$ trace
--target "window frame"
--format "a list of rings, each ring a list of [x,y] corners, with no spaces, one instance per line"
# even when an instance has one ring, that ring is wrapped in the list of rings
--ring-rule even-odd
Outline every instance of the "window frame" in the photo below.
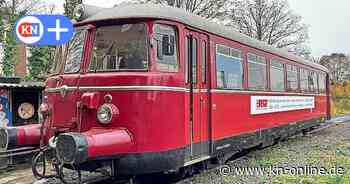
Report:
[[[151,71],[152,67],[151,50],[152,50],[150,41],[151,39],[151,35],[149,34],[150,28],[149,23],[146,21],[142,21],[140,22],[130,22],[129,24],[143,24],[145,27],[146,47],[146,56],[148,64],[148,67],[144,69],[133,69],[105,70],[97,70],[96,64],[94,68],[95,69],[90,69],[91,59],[91,53],[93,52],[92,50],[94,46],[96,38],[96,34],[99,28],[107,27],[112,26],[118,26],[126,24],[127,24],[129,23],[121,22],[121,24],[109,24],[101,26],[96,27],[93,32],[93,36],[91,39],[91,50],[89,54],[88,62],[86,68],[87,66],[87,72],[90,73],[99,73],[118,72],[147,72]]]
[[[198,49],[200,45],[200,39],[199,39],[196,37],[192,37],[191,41],[192,47],[192,51],[191,49],[192,55],[192,84],[196,86],[197,85],[199,80],[198,79],[198,66],[199,62],[198,58],[199,54]],[[195,61],[195,66],[194,64]],[[195,77],[194,75],[195,73]]]
[[[190,76],[189,66],[189,62],[190,50],[191,36],[189,35],[185,35],[185,39],[184,40],[185,44],[184,49],[185,50],[184,57],[185,57],[184,62],[185,78],[185,84],[188,84],[189,82],[190,77],[189,74]]]
[[[286,63],[279,59],[275,58],[271,59],[270,58],[269,64],[270,62],[269,71],[270,76],[269,80],[270,90],[273,92],[287,92],[286,79],[286,71],[287,73],[286,66],[287,66]],[[272,89],[272,78],[273,80],[272,73],[272,69],[276,69],[282,71],[279,69],[282,69],[283,83],[283,88],[282,90],[278,90]],[[277,67],[272,64],[273,62],[277,62],[277,63],[281,64],[282,67],[281,68]]]
[[[299,73],[300,77],[299,79],[300,87],[300,92],[303,93],[309,93],[309,84],[308,75],[309,69],[308,69],[304,67],[300,67],[299,72],[300,70],[300,75]],[[303,88],[302,83],[303,85],[302,80],[303,74],[306,74],[306,89]]]
[[[84,53],[87,47],[86,48],[88,40],[89,31],[85,26],[75,30],[75,32],[79,31],[83,31],[84,37],[84,41],[81,56],[80,66],[78,70],[76,71],[71,72],[67,72],[65,71],[65,67],[67,63],[67,58],[69,51],[68,53],[69,47],[69,41],[64,48],[66,50],[65,52],[64,61],[62,62],[62,66],[61,71],[62,69],[63,74],[76,74],[81,72],[82,71],[82,67],[84,63],[85,57],[86,57]]]
[[[229,46],[222,43],[216,43],[215,46],[215,73],[216,85],[215,83],[216,89],[223,90],[244,90],[245,71],[244,67],[244,55],[243,50],[236,47]],[[218,60],[217,55],[220,55],[226,57],[235,59],[240,61],[241,66],[242,70],[242,74],[241,87],[239,88],[227,88],[225,77],[225,75],[222,76],[224,76],[223,81],[223,86],[222,88],[218,86],[218,74],[217,76],[218,70],[217,66],[218,64]],[[229,49],[229,55],[219,52],[219,47],[223,47],[224,48]],[[237,57],[236,57],[231,54],[232,53],[231,49],[240,53],[241,58]]]
[[[201,60],[201,82],[204,84],[208,83],[207,82],[207,74],[208,70],[207,72],[208,58],[208,44],[206,40],[202,40],[201,47],[202,45],[201,50],[202,57]]]
[[[247,78],[248,76],[247,83],[247,89],[251,91],[266,91],[270,90],[268,88],[269,83],[268,74],[269,70],[268,66],[268,61],[266,57],[261,54],[257,54],[253,52],[248,52],[246,53],[247,61]],[[249,63],[259,64],[260,65],[264,65],[265,67],[265,88],[263,89],[259,89],[255,87],[253,89],[250,85],[250,81],[249,83],[250,78],[249,65]],[[254,55],[256,57],[256,61],[250,61],[249,58],[250,55]],[[265,60],[265,64],[259,62],[255,62],[257,61],[259,57],[264,59]]]
[[[55,48],[55,54],[53,60],[54,61],[56,60],[57,54],[57,50],[61,48],[63,53],[64,53],[64,56],[62,56],[61,61],[58,66],[57,71],[53,72],[51,72],[52,68],[50,66],[48,69],[47,74],[48,72],[48,77],[51,77],[56,76],[62,73],[65,63],[65,58],[67,46],[65,43],[64,45],[58,46]],[[49,64],[53,64],[55,63],[51,63]]]
[[[286,72],[286,91],[289,92],[300,92],[300,85],[299,74],[300,68],[297,66],[293,64],[287,63],[285,64]],[[289,88],[288,83],[289,78],[288,76],[289,72],[297,73],[296,74],[296,89]],[[291,67],[289,71],[288,66],[290,66]]]
[[[148,49],[153,51],[155,55],[155,60],[154,62],[155,66],[155,70],[159,72],[166,73],[179,73],[180,71],[181,66],[180,61],[181,57],[180,59],[180,34],[178,26],[175,24],[171,24],[167,22],[163,21],[155,21],[154,23],[153,21],[152,28],[153,34],[155,34],[154,29],[155,26],[157,25],[161,25],[170,27],[174,28],[175,34],[176,51],[176,59],[177,67],[176,71],[172,71],[158,70],[160,69],[156,66],[158,65],[157,48],[155,47],[151,49]],[[150,66],[149,68],[151,68],[151,65],[152,61],[149,62]],[[149,40],[153,38],[149,36]],[[150,29],[149,27],[148,29]],[[150,53],[149,55],[151,55]]]
[[[318,87],[319,91],[318,89],[319,94],[326,94],[327,92],[327,73],[323,72],[317,72],[317,79]],[[324,87],[321,91],[320,86],[320,76],[323,76],[323,80],[324,78],[323,83]]]
[[[308,70],[308,81],[310,76],[312,78],[310,78],[313,84],[313,91],[311,88],[309,80],[308,82],[308,88],[309,88],[308,92],[312,94],[318,94],[319,89],[318,85],[318,81],[317,72],[313,70]],[[316,81],[313,80],[315,80],[314,76],[315,78],[316,76]]]

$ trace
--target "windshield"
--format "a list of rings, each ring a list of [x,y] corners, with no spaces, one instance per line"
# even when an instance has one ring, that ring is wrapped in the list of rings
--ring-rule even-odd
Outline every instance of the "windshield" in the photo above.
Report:
[[[57,46],[56,49],[55,54],[54,61],[50,67],[49,73],[52,74],[57,74],[59,73],[62,66],[63,59],[65,55],[65,46],[63,45],[61,46]]]
[[[94,44],[90,58],[90,63],[89,70],[104,71],[127,70],[144,70],[148,69],[148,51],[147,43],[146,24],[131,24],[117,25],[102,27],[97,29]]]
[[[76,31],[73,37],[68,44],[66,59],[64,70],[65,73],[74,73],[79,71],[81,62],[82,62],[82,59],[85,36],[85,30],[80,30]]]
[[[73,37],[69,42],[69,43],[64,45],[58,46],[56,48],[54,61],[51,66],[49,72],[51,74],[58,74],[60,71],[62,67],[63,63],[65,63],[64,70],[65,73],[74,73],[79,71],[81,62],[82,60],[82,56],[85,38],[85,30],[79,29],[81,30],[76,30]]]

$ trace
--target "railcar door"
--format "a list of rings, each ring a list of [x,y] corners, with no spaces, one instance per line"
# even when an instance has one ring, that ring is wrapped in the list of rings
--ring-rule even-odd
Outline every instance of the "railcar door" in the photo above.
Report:
[[[189,101],[190,105],[189,112],[190,116],[189,125],[190,151],[190,155],[191,159],[194,159],[209,155],[210,141],[210,131],[209,120],[208,116],[209,100],[209,75],[208,56],[209,52],[208,41],[208,36],[194,31],[186,30],[186,61],[187,65],[186,70],[186,75],[187,87],[189,90]]]

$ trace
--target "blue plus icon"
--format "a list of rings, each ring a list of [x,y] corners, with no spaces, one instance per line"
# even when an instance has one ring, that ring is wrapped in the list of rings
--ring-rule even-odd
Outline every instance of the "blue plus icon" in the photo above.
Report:
[[[56,41],[59,41],[60,40],[60,36],[61,32],[67,32],[69,31],[68,28],[62,28],[60,25],[60,20],[58,19],[56,19],[56,27],[54,28],[48,28],[48,32],[55,32],[56,36]]]

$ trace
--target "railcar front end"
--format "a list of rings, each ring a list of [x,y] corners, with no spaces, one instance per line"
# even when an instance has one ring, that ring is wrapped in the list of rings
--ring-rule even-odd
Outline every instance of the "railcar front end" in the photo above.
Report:
[[[93,24],[76,27],[76,32],[70,43],[57,49],[56,58],[51,70],[51,76],[47,81],[44,102],[41,113],[45,120],[44,124],[45,128],[44,135],[45,141],[55,149],[60,163],[77,166],[81,169],[93,170],[113,161],[114,167],[121,175],[130,175],[159,172],[177,169],[184,165],[186,139],[185,132],[185,98],[184,75],[177,71],[184,70],[177,67],[178,48],[170,47],[164,44],[171,45],[177,38],[174,27],[169,25],[146,19],[131,19],[110,22],[100,21]],[[161,58],[165,61],[156,64],[157,58]],[[166,74],[157,69],[168,71]]]

